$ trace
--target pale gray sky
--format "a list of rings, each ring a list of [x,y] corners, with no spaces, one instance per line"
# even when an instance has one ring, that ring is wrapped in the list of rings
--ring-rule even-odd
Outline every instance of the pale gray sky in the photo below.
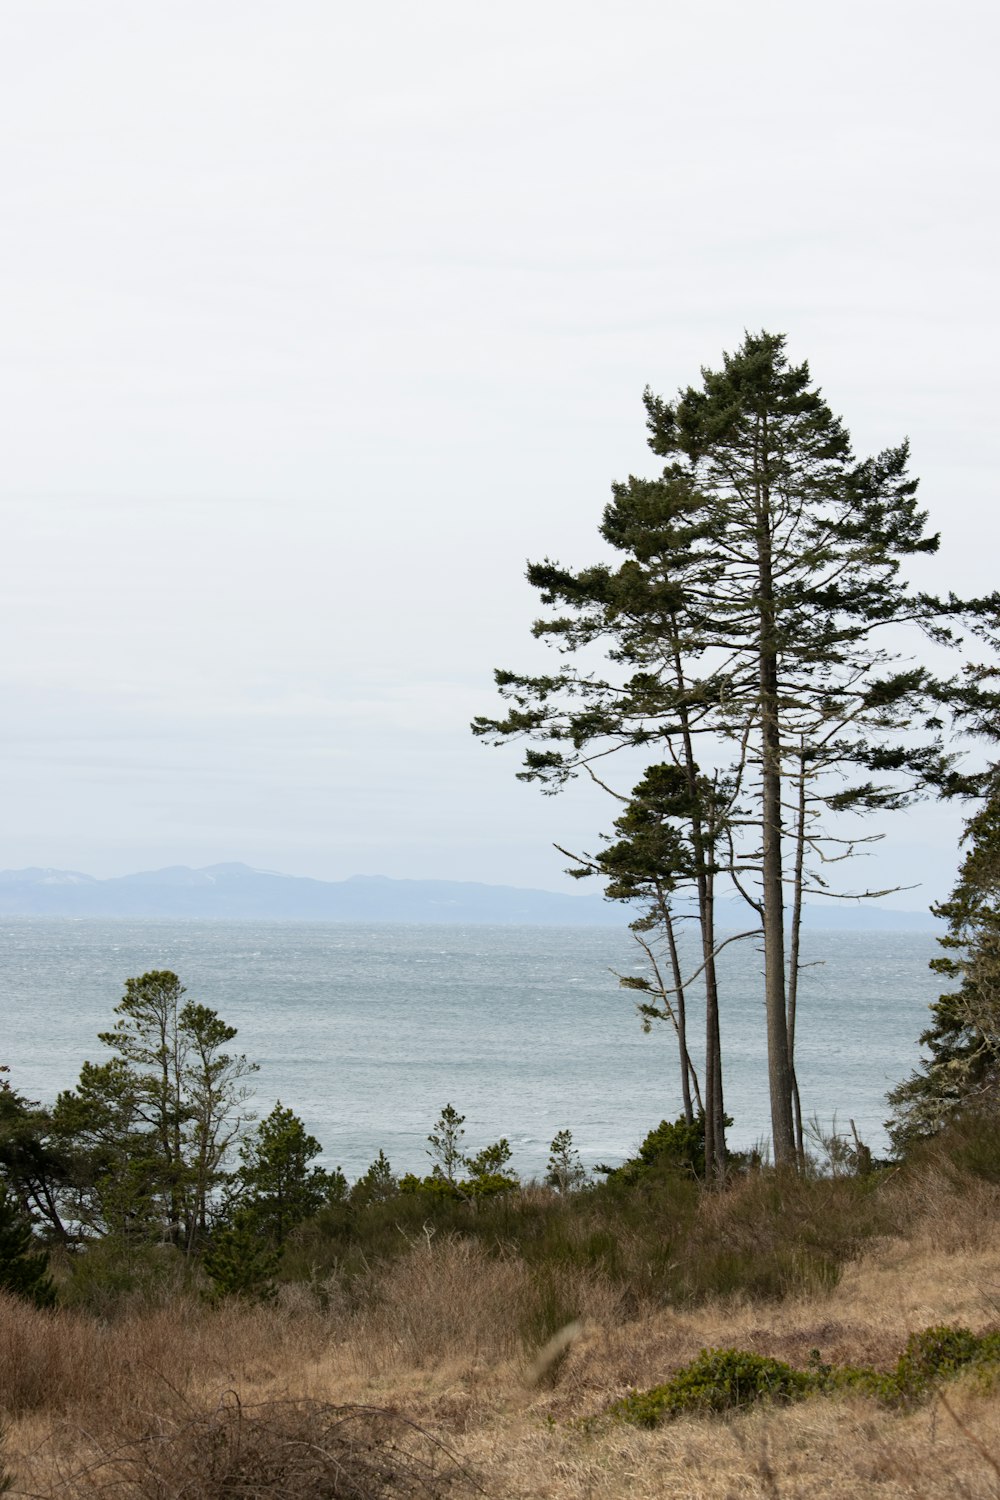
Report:
[[[644,445],[643,385],[669,394],[751,329],[785,330],[866,453],[909,434],[923,499],[945,536],[933,581],[968,591],[996,585],[997,227],[997,14],[987,3],[738,3],[376,3],[87,0],[0,4],[0,112],[3,116],[0,389],[6,432],[0,477],[4,835],[0,866],[52,863],[106,875],[152,865],[233,860],[335,879],[357,872],[561,885],[552,839],[591,844],[608,811],[582,792],[551,800],[513,782],[516,759],[472,742],[467,720],[494,707],[491,667],[537,664],[524,559],[549,554],[580,565],[597,555],[595,530],[612,479],[656,468]],[[907,906],[944,892],[954,869],[955,814],[938,810],[891,824],[879,877],[924,879]]]

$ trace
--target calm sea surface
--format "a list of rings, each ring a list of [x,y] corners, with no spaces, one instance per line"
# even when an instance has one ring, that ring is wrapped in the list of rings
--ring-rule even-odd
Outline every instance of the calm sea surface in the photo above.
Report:
[[[643,1035],[630,996],[608,971],[643,972],[631,936],[608,928],[373,926],[316,923],[7,919],[0,922],[0,1055],[20,1093],[46,1102],[75,1083],[81,1062],[109,1056],[95,1034],[109,1027],[126,978],[157,968],[175,970],[193,998],[210,1006],[240,1030],[235,1047],[257,1063],[255,1107],[265,1114],[277,1098],[297,1111],[325,1147],[325,1160],[355,1177],[383,1148],[397,1171],[426,1171],[425,1137],[447,1101],[466,1115],[466,1145],[471,1151],[506,1134],[522,1176],[542,1175],[552,1135],[568,1126],[586,1163],[623,1159],[654,1124],[680,1110],[674,1042],[665,1026]],[[808,937],[800,1007],[798,1069],[804,1112],[846,1128],[850,1117],[873,1148],[884,1148],[885,1092],[917,1065],[917,1041],[939,983],[926,967],[937,946],[930,934],[824,933]],[[730,1143],[748,1146],[768,1131],[761,957],[751,942],[728,947],[721,959],[726,1108],[735,1121]]]

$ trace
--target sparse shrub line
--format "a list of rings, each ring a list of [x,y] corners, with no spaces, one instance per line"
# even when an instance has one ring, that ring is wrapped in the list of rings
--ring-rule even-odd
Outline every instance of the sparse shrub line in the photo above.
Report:
[[[762,1401],[785,1404],[812,1396],[854,1391],[893,1407],[912,1405],[927,1396],[938,1385],[973,1367],[985,1368],[1000,1364],[1000,1330],[977,1335],[960,1326],[934,1325],[910,1336],[894,1368],[886,1372],[863,1366],[824,1364],[815,1350],[808,1370],[798,1370],[783,1361],[733,1348],[703,1349],[693,1361],[679,1369],[667,1382],[647,1390],[634,1392],[613,1404],[610,1414],[639,1426],[653,1427],[680,1415],[713,1415],[744,1408]]]

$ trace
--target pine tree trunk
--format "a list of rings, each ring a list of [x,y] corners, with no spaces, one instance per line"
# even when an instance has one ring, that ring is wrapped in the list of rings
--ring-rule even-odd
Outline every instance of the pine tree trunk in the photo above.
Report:
[[[795,1066],[795,1052],[801,931],[803,907],[806,823],[806,754],[804,738],[800,738],[795,841],[795,850],[787,999],[787,1039],[796,1154],[800,1169],[805,1166],[805,1158],[801,1104]]]
[[[705,1168],[707,1178],[723,1176],[726,1163],[725,1124],[717,979],[715,961],[714,910],[714,878],[711,867],[714,857],[714,839],[708,837],[699,810],[698,771],[687,708],[682,697],[677,711],[682,732],[684,770],[691,798],[691,840],[696,862],[696,883],[706,999],[706,1048],[704,1086]],[[686,685],[675,633],[673,652],[675,679],[682,696]]]
[[[761,730],[762,887],[769,1087],[775,1164],[780,1167],[795,1165],[796,1159],[792,1103],[792,1084],[787,1031],[782,861],[781,750],[778,704],[777,639],[771,545],[770,498],[765,474],[758,463],[757,494],[757,544],[759,579],[759,683]],[[761,449],[766,452],[766,420],[762,422]]]
[[[682,1107],[686,1124],[693,1125],[695,1116],[692,1099],[691,1082],[693,1077],[697,1088],[697,1081],[687,1045],[686,1000],[682,973],[672,918],[669,908],[664,905],[663,914],[668,944],[676,1003],[675,1007],[677,1036],[681,1076]]]

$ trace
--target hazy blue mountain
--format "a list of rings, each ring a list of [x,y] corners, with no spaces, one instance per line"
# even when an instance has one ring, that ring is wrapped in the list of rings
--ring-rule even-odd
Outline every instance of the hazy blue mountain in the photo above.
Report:
[[[341,882],[329,882],[259,870],[229,862],[200,869],[178,866],[101,880],[74,872],[38,868],[0,872],[0,915],[203,918],[208,919],[314,919],[355,922],[498,923],[621,925],[623,914],[596,894],[568,894],[464,882],[407,880],[357,876]]]
[[[0,872],[0,916],[142,917],[225,919],[287,919],[355,922],[474,923],[623,926],[628,914],[596,893],[561,893],[471,882],[357,876],[335,883],[259,870],[234,862],[196,869],[181,865],[101,880],[80,872],[38,868]],[[853,903],[807,908],[806,921],[810,928],[829,930],[934,930],[936,923],[928,912],[906,912]],[[720,902],[719,927],[726,931],[747,925],[742,903]]]

